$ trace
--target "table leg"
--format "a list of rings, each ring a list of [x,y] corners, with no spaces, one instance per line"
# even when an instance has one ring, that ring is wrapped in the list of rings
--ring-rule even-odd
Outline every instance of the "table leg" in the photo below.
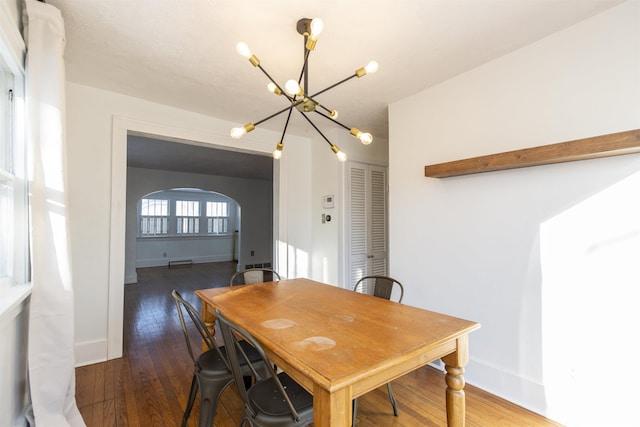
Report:
[[[314,427],[351,426],[352,418],[352,396],[350,388],[346,389],[337,390],[332,393],[315,385],[313,393],[314,419]]]
[[[457,351],[442,358],[445,365],[446,372],[445,379],[447,385],[446,394],[447,425],[450,427],[464,427],[466,415],[464,386],[465,382],[463,377],[464,371],[464,367],[468,361],[468,337],[464,336],[457,340]]]
[[[203,301],[201,310],[202,314],[202,318],[207,328],[213,337],[215,337],[215,327],[216,317],[213,310],[211,308],[207,303]],[[209,349],[204,341],[203,341],[202,345],[203,351],[207,351]]]

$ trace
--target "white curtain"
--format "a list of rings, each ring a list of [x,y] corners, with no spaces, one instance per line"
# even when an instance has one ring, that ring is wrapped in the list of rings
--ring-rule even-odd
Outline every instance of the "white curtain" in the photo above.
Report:
[[[63,54],[65,45],[64,24],[59,10],[52,6],[33,0],[26,0],[23,19],[25,39],[27,46],[26,73],[27,117],[27,132],[30,160],[30,195],[32,290],[30,307],[28,353],[29,376],[32,407],[30,423],[32,427],[85,426],[75,400],[73,293],[68,233],[65,164],[65,82]]]

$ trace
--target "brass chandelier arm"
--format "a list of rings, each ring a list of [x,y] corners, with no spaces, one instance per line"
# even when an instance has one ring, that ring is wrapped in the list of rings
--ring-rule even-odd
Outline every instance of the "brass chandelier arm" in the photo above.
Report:
[[[299,113],[309,122],[309,123],[332,148],[334,145],[328,139],[310,119],[302,112]]]
[[[269,74],[261,65],[257,65],[257,69],[258,67],[265,75],[270,81],[272,83],[277,87],[281,94],[283,94],[289,101],[293,101],[293,98],[288,95],[287,93]]]
[[[276,112],[276,113],[270,115],[254,123],[253,122],[254,126],[256,126],[278,115],[282,113],[290,110],[298,105],[303,103],[305,99],[301,99],[294,102],[289,106]]]
[[[353,78],[357,77],[357,76],[354,72],[354,74],[336,83],[331,85],[324,89],[320,91],[315,93],[309,97],[310,99],[330,90],[348,81]]]
[[[301,71],[298,79],[298,83],[299,85],[307,74],[308,59],[311,51],[306,48],[306,46],[305,45],[305,50],[303,63]],[[304,91],[307,92],[308,90],[308,81],[305,77]]]
[[[285,124],[280,141],[280,144],[283,144],[285,135],[287,130],[289,121],[292,113],[293,109],[289,109],[288,115]]]
[[[336,120],[331,117],[324,114],[316,110],[315,112],[321,116],[327,119],[340,126],[349,131],[351,131],[352,128],[347,126],[340,122]]]

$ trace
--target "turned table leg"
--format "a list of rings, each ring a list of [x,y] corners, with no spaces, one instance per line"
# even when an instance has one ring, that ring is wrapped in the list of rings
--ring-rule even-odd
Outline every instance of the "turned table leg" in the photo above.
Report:
[[[463,377],[464,371],[464,367],[468,361],[468,337],[464,336],[457,340],[457,351],[442,358],[446,368],[445,381],[447,385],[446,394],[447,426],[452,427],[464,427],[466,414],[465,403],[465,395],[464,391],[465,381]]]

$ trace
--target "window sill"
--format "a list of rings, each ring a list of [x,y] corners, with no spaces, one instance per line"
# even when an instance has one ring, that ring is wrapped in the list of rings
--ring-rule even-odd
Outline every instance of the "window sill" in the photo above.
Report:
[[[31,284],[20,285],[12,286],[4,290],[0,296],[0,324],[14,317],[17,313],[19,308],[22,304],[31,294]]]

